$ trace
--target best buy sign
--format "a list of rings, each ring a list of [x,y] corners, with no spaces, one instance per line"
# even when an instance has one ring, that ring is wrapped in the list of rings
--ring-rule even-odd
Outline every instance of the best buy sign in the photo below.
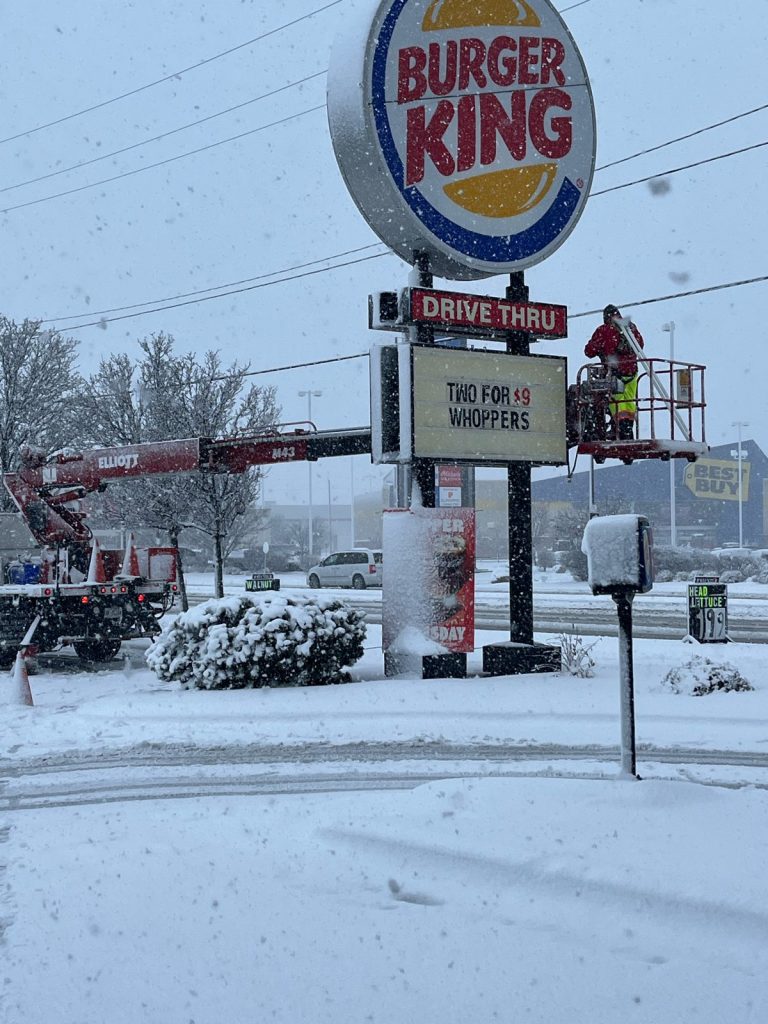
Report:
[[[684,485],[699,499],[739,501],[739,467],[737,462],[725,460],[701,459],[685,468]],[[744,503],[749,497],[749,484],[751,463],[742,461],[741,465],[742,479],[742,490],[741,499]]]

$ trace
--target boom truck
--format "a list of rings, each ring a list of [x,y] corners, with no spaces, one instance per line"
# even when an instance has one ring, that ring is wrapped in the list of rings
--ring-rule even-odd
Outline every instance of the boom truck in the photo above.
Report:
[[[175,548],[151,548],[138,552],[130,543],[124,552],[102,551],[87,524],[80,503],[89,494],[105,491],[110,482],[180,474],[242,474],[251,467],[371,452],[370,428],[320,432],[311,424],[284,424],[259,434],[216,439],[194,438],[59,453],[47,458],[43,452],[28,447],[21,452],[19,470],[3,475],[3,483],[43,552],[39,582],[0,585],[0,665],[10,666],[21,648],[42,653],[71,645],[82,661],[105,662],[115,658],[124,639],[153,638],[160,632],[159,619],[171,608],[177,591]]]

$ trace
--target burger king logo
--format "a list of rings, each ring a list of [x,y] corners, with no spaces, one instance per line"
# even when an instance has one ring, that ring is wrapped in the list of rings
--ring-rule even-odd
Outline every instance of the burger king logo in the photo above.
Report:
[[[361,61],[350,60],[349,40],[335,50],[329,80],[329,117],[337,158],[351,193],[374,230],[402,257],[412,263],[417,249],[428,252],[435,274],[463,280],[522,269],[548,257],[566,238],[582,213],[594,170],[595,128],[592,96],[582,59],[563,21],[547,0],[379,0],[361,16],[366,26]]]

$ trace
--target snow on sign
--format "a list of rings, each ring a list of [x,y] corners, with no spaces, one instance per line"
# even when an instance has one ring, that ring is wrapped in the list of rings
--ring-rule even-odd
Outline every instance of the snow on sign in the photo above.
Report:
[[[447,279],[468,280],[525,269],[545,259],[564,242],[584,209],[594,171],[596,138],[593,98],[583,60],[561,16],[548,0],[363,0],[347,17],[345,31],[334,46],[328,80],[329,125],[337,160],[350,193],[370,226],[403,259],[412,264],[418,251],[428,254],[432,272]]]

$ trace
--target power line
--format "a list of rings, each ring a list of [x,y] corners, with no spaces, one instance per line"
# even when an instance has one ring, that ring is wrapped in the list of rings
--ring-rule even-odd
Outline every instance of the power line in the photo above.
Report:
[[[41,320],[40,323],[48,323],[81,318],[86,315],[101,316],[111,313],[122,312],[142,306],[173,301],[220,290],[224,288],[233,288],[242,285],[313,266],[319,263],[324,263],[373,248],[384,243],[372,243],[367,245],[358,247],[330,256],[313,260],[276,271],[262,274],[228,283],[166,297],[109,309],[90,311],[86,314],[82,313],[71,315],[52,317]]]
[[[4,208],[1,212],[5,214],[12,211],[39,204],[88,190],[106,184],[152,169],[166,165],[187,157],[211,150],[227,143],[236,141],[311,113],[326,109],[325,104],[316,106],[244,132],[232,137],[212,143],[194,150],[112,176],[92,183],[67,190],[51,195]]]
[[[126,310],[135,309],[140,306],[151,305],[155,302],[160,303],[172,302],[178,299],[185,299],[210,292],[233,287],[242,284],[246,284],[252,281],[262,280],[267,277],[272,277],[278,274],[289,273],[320,262],[331,261],[369,247],[365,246],[358,250],[353,249],[318,260],[294,266],[270,273],[260,275],[240,281],[221,285],[172,296],[166,298],[137,303],[96,312],[71,315],[57,318],[53,317],[47,318],[42,322],[51,322],[55,320],[76,319],[82,316],[92,316],[115,312],[122,312]],[[764,142],[749,147],[703,160],[686,166],[672,169],[652,175],[627,183],[591,193],[591,198],[625,188],[629,186],[664,177],[681,171],[712,162],[768,145],[768,143]],[[208,299],[223,297],[237,293],[232,291],[225,291],[218,295],[208,296]],[[164,308],[175,308],[171,306],[165,307],[161,306],[154,309],[143,311],[147,313],[160,311]],[[291,278],[282,278],[269,284],[275,284]],[[95,323],[102,325],[106,321],[102,320]],[[90,323],[78,326],[91,326],[94,324]],[[386,251],[378,255],[387,255]],[[745,116],[751,111],[739,116]],[[334,269],[333,266],[325,269]]]
[[[704,159],[688,164],[643,177],[632,181],[591,193],[591,198],[613,192],[642,183],[667,177],[680,172],[691,169],[768,146],[768,140],[763,142]]]
[[[368,352],[344,356],[338,356],[258,370],[241,372],[237,374],[223,374],[208,378],[201,378],[185,381],[183,386],[228,380],[237,377],[248,377],[271,374],[360,359],[369,358]],[[768,274],[758,277],[691,290],[621,304],[623,308],[629,308],[733,288],[768,281]],[[602,313],[602,309],[596,309],[568,315],[569,320]],[[109,394],[97,397],[110,398]]]
[[[125,314],[118,316],[100,319],[68,328],[69,332],[78,330],[88,327],[98,326],[102,327],[107,323],[133,318],[156,312],[174,309],[189,305],[193,305],[271,286],[334,270],[394,254],[388,250],[384,252],[336,264],[331,267],[325,267],[280,278],[276,280],[250,285],[214,295],[206,296],[138,312]]]
[[[0,188],[0,194],[7,191],[43,181],[62,174],[77,170],[167,138],[188,129],[193,128],[262,100],[276,95],[289,89],[306,83],[328,73],[324,70],[277,88],[269,92],[247,100],[201,119],[170,130],[153,137],[105,154],[20,182]]]
[[[160,161],[127,171],[99,181],[67,190],[51,195],[4,208],[1,213],[7,214],[12,211],[36,205],[97,187],[207,151],[228,143],[233,142],[314,112],[325,109],[325,103],[236,135]],[[753,150],[768,145],[767,141],[671,169],[592,193],[592,197],[604,194],[658,178],[667,176]]]
[[[665,142],[636,152],[630,155],[597,167],[595,171],[602,171],[660,150],[680,142],[685,141],[712,130],[734,122],[743,118],[762,111],[768,109],[768,104],[764,104],[741,113]]]
[[[165,311],[263,288],[334,270],[394,254],[388,250],[387,251],[298,274],[286,276],[273,281],[251,285],[215,295],[199,298],[116,317],[102,318],[98,320],[76,325],[67,329],[68,333],[94,326],[102,327],[108,323],[133,318],[147,314]],[[768,274],[748,279],[695,289],[622,304],[626,308],[650,304],[759,283],[768,280]],[[596,314],[602,310],[591,310],[569,315],[569,320]]]
[[[768,281],[768,274],[757,277],[679,292],[653,298],[621,303],[620,308],[631,308],[703,294],[760,283]],[[602,312],[602,308],[568,315],[568,320],[588,316],[595,315]]]
[[[63,123],[154,87],[169,81],[189,72],[200,68],[269,37],[340,4],[343,0],[333,0],[330,3],[260,35],[180,70],[91,106],[0,140],[0,145]]]
[[[288,89],[305,83],[315,78],[320,77],[327,73],[327,69],[320,71],[256,97],[230,107],[201,119],[189,123],[170,130],[161,134],[98,156],[45,174],[0,188],[0,194],[8,191],[44,181],[60,175],[65,174],[126,153],[141,147],[167,138],[182,131],[199,126],[217,118],[233,112],[259,101],[273,96]],[[57,121],[22,134],[30,134],[34,131],[38,131],[45,127],[60,123],[60,121]],[[642,152],[644,153],[651,152],[656,148],[663,148],[663,146],[671,145],[672,141]],[[112,100],[106,101],[103,105],[132,94],[133,93],[127,93]],[[617,164],[634,158],[632,157],[626,157],[620,161],[616,161]],[[21,136],[14,136],[8,139],[0,140],[0,144],[7,141]],[[255,39],[248,42],[240,46],[245,46],[258,40]],[[582,0],[582,3],[591,2],[591,0]],[[73,114],[68,117],[74,117],[79,116],[78,114]],[[233,52],[233,49],[225,52],[227,54]],[[97,109],[95,106],[87,109],[90,110]],[[573,8],[564,8],[565,12]],[[581,6],[581,4],[576,4],[572,6]],[[151,86],[143,86],[142,88],[148,88]],[[158,81],[165,81],[168,79],[162,79]],[[216,58],[210,58],[209,60],[218,59]],[[709,129],[703,129],[700,131],[705,131]],[[605,168],[598,168],[599,171]],[[731,120],[735,120],[738,118],[732,118]],[[202,66],[197,64],[195,67]],[[222,56],[225,54],[221,54],[217,56]],[[759,110],[764,108],[755,108]],[[690,137],[689,135],[682,138]],[[728,122],[720,122],[723,124]],[[264,38],[263,36],[257,39]]]

